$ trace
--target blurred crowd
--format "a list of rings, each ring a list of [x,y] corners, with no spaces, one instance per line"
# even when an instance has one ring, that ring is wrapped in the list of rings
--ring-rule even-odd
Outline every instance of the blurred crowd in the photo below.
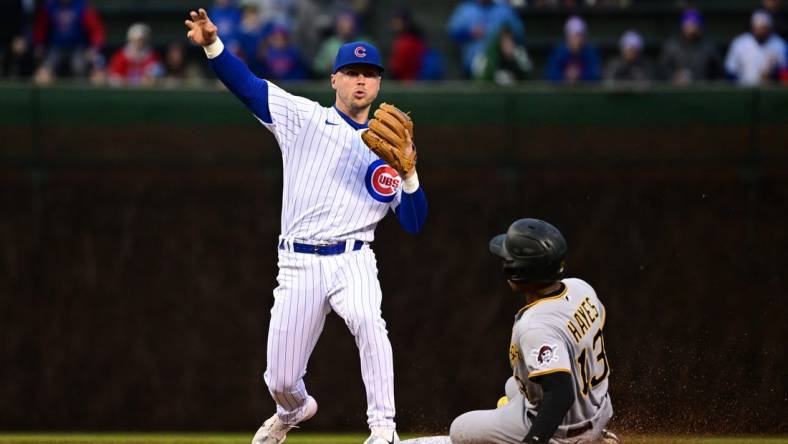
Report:
[[[788,83],[788,49],[784,39],[788,33],[788,17],[780,0],[763,0],[762,9],[753,11],[749,21],[750,29],[731,39],[725,54],[705,34],[704,16],[698,8],[685,7],[677,23],[676,33],[662,42],[658,56],[653,58],[646,56],[644,37],[635,29],[626,30],[618,39],[618,53],[604,62],[599,51],[591,42],[589,25],[580,15],[572,15],[565,21],[563,30],[564,38],[551,50],[543,73],[536,72],[528,52],[522,19],[514,7],[514,3],[526,8],[525,2],[502,3],[491,0],[467,0],[458,5],[449,20],[448,27],[452,40],[460,47],[463,69],[466,76],[502,84],[512,84],[525,79],[541,79],[555,83],[570,84],[594,82],[641,84],[664,82],[680,85],[702,82],[727,81],[745,85],[756,85],[773,82]],[[574,7],[583,2],[586,6],[629,7],[629,1],[534,0],[534,7]]]
[[[701,10],[687,6],[676,20],[676,34],[652,45],[661,47],[652,56],[646,55],[646,42],[637,29],[629,29],[619,37],[617,53],[605,60],[593,43],[593,31],[581,15],[570,15],[563,24],[563,38],[554,45],[541,69],[537,70],[528,49],[524,17],[530,9],[565,8],[586,11],[595,8],[628,8],[631,0],[461,0],[440,27],[457,50],[444,55],[433,46],[411,10],[404,8],[390,12],[386,29],[364,30],[372,11],[372,0],[334,1],[298,0],[214,0],[208,11],[228,49],[243,59],[258,76],[274,80],[289,81],[324,78],[331,73],[336,50],[347,41],[386,41],[387,77],[404,81],[426,81],[446,79],[448,70],[464,78],[506,85],[530,79],[569,84],[595,82],[647,84],[653,82],[668,82],[683,85],[697,82],[726,81],[747,85],[788,81],[788,50],[784,39],[788,30],[788,16],[779,0],[763,0],[762,8],[751,12],[750,29],[732,38],[724,49],[706,37],[704,16]],[[87,0],[7,0],[5,13],[0,20],[0,76],[48,84],[59,78],[89,79],[94,84],[126,85],[179,84],[202,81],[211,76],[185,39],[155,46],[151,27],[143,22],[130,23],[125,33],[125,45],[109,48],[101,12]],[[447,64],[456,59],[459,69],[447,70]]]

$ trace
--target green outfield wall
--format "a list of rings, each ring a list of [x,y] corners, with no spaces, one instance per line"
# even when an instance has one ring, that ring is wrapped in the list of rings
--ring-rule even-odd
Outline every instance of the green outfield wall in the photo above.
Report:
[[[419,123],[430,126],[445,124],[492,124],[513,123],[531,126],[559,122],[578,124],[664,124],[685,125],[689,123],[724,124],[755,120],[767,123],[785,123],[788,118],[784,110],[788,103],[788,90],[780,88],[768,89],[733,88],[727,86],[683,89],[662,87],[646,88],[570,88],[547,85],[511,88],[493,87],[469,83],[419,84],[389,84],[385,84],[379,99],[396,102],[418,114]],[[211,85],[197,89],[119,89],[97,88],[76,85],[45,88],[16,84],[0,85],[3,101],[0,111],[4,124],[84,124],[87,118],[94,124],[144,124],[153,122],[178,126],[238,124],[247,123],[246,114],[229,93]],[[334,102],[328,84],[309,83],[284,85],[291,92],[327,104]],[[190,113],[186,110],[211,109],[214,113]]]

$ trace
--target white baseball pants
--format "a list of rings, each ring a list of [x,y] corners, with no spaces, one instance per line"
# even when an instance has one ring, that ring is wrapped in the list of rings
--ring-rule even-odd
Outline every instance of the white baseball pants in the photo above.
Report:
[[[326,316],[332,309],[342,318],[355,338],[360,357],[362,377],[366,389],[368,423],[370,427],[394,428],[395,409],[393,383],[393,362],[392,349],[381,313],[382,294],[377,277],[376,257],[367,244],[359,250],[336,255],[324,256],[279,250],[279,269],[268,335],[265,380],[271,394],[277,405],[277,413],[286,424],[297,421],[308,395],[303,379],[306,373],[307,362],[323,329]]]

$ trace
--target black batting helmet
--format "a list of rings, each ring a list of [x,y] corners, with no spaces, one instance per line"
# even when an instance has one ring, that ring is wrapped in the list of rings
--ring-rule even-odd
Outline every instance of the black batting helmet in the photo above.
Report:
[[[490,251],[504,259],[503,269],[508,279],[518,283],[548,283],[558,280],[563,276],[567,246],[566,240],[558,229],[546,222],[536,219],[527,218],[515,221],[509,228],[507,233],[498,235],[491,240],[489,245]]]

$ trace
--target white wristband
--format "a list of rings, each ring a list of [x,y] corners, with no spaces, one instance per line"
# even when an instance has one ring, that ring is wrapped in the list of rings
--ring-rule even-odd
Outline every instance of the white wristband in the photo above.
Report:
[[[403,181],[403,192],[410,194],[416,192],[419,187],[419,182],[417,172],[416,174],[415,170],[411,177]]]
[[[208,59],[212,59],[217,57],[221,54],[224,49],[224,45],[220,38],[217,36],[216,40],[208,46],[204,46],[203,48]]]

